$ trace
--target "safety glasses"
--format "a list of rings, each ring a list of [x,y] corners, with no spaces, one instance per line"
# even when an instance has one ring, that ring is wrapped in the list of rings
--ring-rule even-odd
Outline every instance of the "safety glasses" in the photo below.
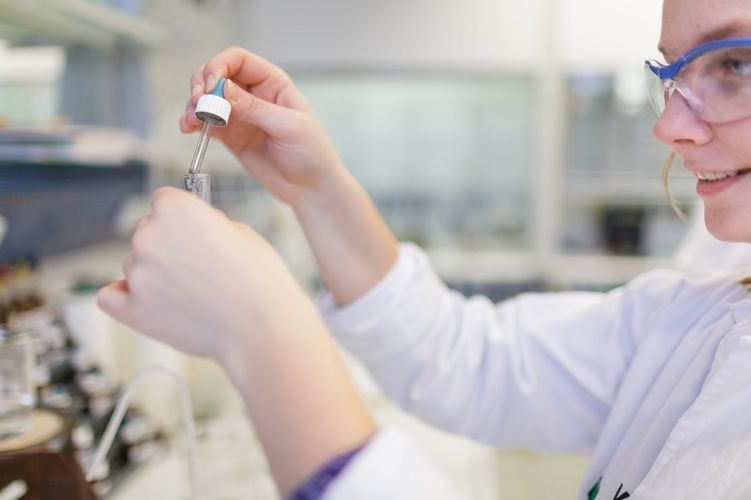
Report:
[[[708,123],[722,124],[751,117],[751,38],[735,38],[709,42],[696,47],[685,54],[672,64],[666,65],[654,60],[645,62],[650,102],[658,115],[662,114],[669,98],[677,91],[696,115]]]

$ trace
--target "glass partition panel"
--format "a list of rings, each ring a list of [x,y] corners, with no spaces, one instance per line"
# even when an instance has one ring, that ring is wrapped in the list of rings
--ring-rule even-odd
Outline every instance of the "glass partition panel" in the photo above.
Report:
[[[371,195],[398,237],[428,246],[493,249],[521,249],[529,244],[528,231],[530,224],[536,92],[533,78],[519,76],[400,73],[337,72],[293,75],[322,121],[344,162]]]

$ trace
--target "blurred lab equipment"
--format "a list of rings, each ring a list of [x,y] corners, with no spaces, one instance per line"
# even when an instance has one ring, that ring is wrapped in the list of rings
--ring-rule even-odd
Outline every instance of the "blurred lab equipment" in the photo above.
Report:
[[[7,229],[7,219],[2,215],[0,215],[0,244],[1,246]]]
[[[645,211],[643,207],[621,207],[609,206],[602,208],[600,219],[601,232],[604,236],[606,248],[611,254],[619,255],[628,254],[638,254],[642,252],[643,229],[645,217]]]
[[[0,440],[0,490],[24,492],[26,496],[13,496],[8,498],[53,498],[63,500],[87,500],[96,498],[90,486],[86,484],[75,457],[75,449],[70,438],[71,423],[52,411],[35,410],[31,415],[31,431],[26,435]]]
[[[30,417],[36,402],[34,379],[35,353],[35,339],[29,334],[14,334],[6,330],[0,330],[0,440],[25,434],[30,430]]]
[[[196,478],[195,461],[196,457],[195,448],[195,432],[192,417],[192,410],[187,385],[181,377],[170,371],[158,366],[144,369],[129,382],[119,399],[117,405],[110,418],[106,429],[86,474],[87,481],[95,480],[100,471],[105,464],[105,457],[113,442],[127,410],[127,406],[132,393],[147,376],[160,371],[165,373],[171,377],[175,383],[180,395],[183,421],[186,443],[187,465],[187,478],[189,486],[189,494],[191,498],[196,497],[196,489],[195,482]]]
[[[104,434],[106,424],[113,412],[120,390],[118,383],[97,364],[71,333],[60,311],[58,297],[49,297],[42,293],[39,281],[39,263],[32,258],[7,264],[0,263],[0,491],[26,491],[26,498],[87,499],[107,494],[134,466],[144,462],[164,447],[164,434],[150,418],[134,407],[127,408],[123,422],[112,437],[112,444],[91,482],[85,482],[82,469],[94,457],[94,447]],[[75,286],[79,291],[95,289],[97,284],[81,283]]]

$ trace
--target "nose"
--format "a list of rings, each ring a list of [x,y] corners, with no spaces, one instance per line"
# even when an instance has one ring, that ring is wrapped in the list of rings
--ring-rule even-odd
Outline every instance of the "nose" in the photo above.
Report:
[[[653,128],[653,134],[659,141],[680,153],[680,149],[688,145],[704,145],[712,139],[712,130],[710,126],[693,112],[684,97],[678,92],[674,92],[667,101],[665,108]]]

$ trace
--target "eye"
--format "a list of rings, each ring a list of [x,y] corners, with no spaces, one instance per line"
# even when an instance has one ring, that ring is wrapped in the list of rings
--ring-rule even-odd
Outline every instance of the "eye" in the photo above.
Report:
[[[751,76],[751,60],[746,59],[734,58],[730,58],[723,61],[721,65],[722,69],[731,76],[738,77],[746,77]]]
[[[751,76],[751,50],[745,49],[737,49],[724,52],[718,60],[719,66],[723,73],[731,77],[744,78]]]

